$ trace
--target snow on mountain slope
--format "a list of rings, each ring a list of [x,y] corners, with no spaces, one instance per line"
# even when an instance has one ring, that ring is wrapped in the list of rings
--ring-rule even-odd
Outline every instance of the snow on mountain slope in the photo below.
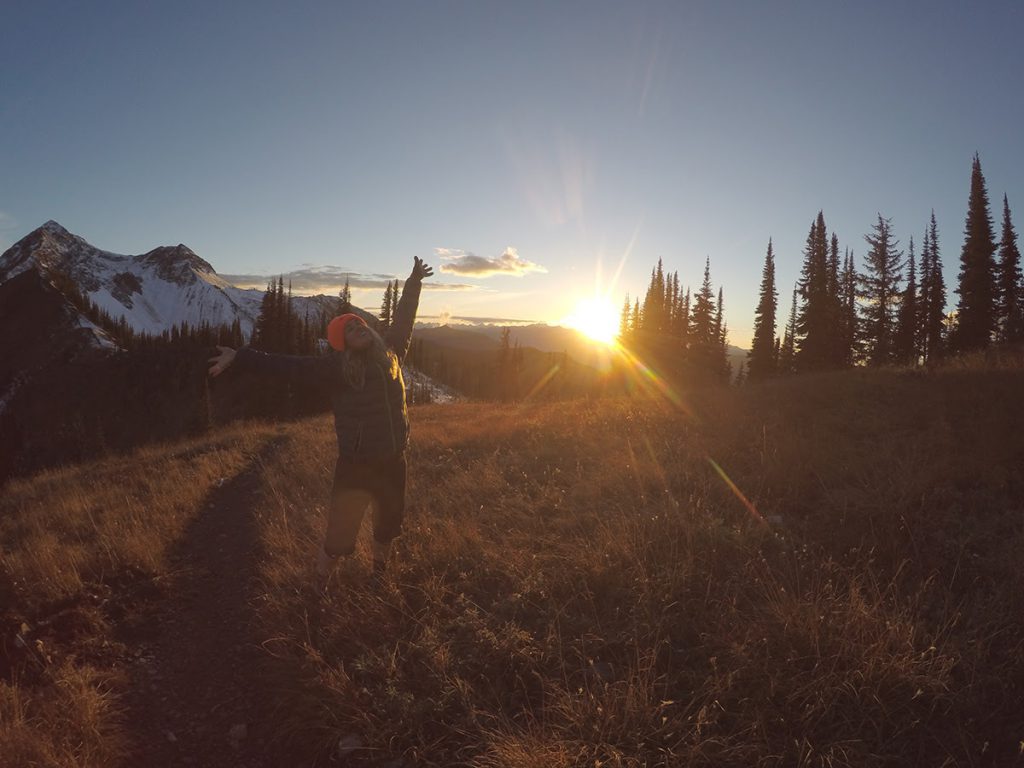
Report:
[[[237,317],[245,335],[251,334],[263,296],[263,291],[240,289],[229,284],[215,272],[212,266],[184,245],[158,247],[142,255],[123,255],[101,250],[51,220],[17,242],[0,257],[0,283],[36,266],[43,275],[61,274],[75,283],[84,295],[115,318],[122,317],[138,332],[158,334],[176,325],[230,325]],[[328,297],[294,297],[293,306],[299,315],[317,316]]]

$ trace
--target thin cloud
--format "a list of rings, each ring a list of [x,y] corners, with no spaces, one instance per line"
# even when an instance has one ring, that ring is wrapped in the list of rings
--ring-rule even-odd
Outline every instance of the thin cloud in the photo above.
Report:
[[[344,270],[331,266],[303,266],[305,268],[279,273],[286,285],[290,283],[293,291],[297,293],[336,293],[348,282],[351,290],[383,289],[396,277],[384,274],[366,274]],[[280,275],[240,274],[221,274],[222,278],[239,288],[247,289],[252,288],[263,289],[272,281],[276,282]],[[480,289],[476,286],[468,284],[425,281],[422,288],[427,291],[473,291]]]
[[[474,316],[463,316],[455,315],[445,312],[435,315],[424,315],[418,316],[418,322],[436,322],[440,324],[472,325],[479,326],[489,325],[510,326],[521,326],[538,324],[538,321],[519,318],[484,317]]]
[[[439,268],[442,273],[463,275],[482,278],[500,275],[522,276],[532,272],[546,273],[547,269],[540,265],[521,258],[515,248],[509,247],[500,255],[493,258],[486,258],[461,249],[435,248],[435,253],[443,262]]]

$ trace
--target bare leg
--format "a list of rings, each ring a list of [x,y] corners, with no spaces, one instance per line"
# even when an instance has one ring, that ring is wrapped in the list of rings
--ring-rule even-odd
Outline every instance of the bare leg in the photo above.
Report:
[[[354,551],[357,538],[362,520],[366,511],[372,504],[372,497],[366,491],[346,489],[335,493],[332,499],[324,542],[317,555],[316,569],[318,580],[325,582],[329,577],[334,565],[339,557],[351,555]]]

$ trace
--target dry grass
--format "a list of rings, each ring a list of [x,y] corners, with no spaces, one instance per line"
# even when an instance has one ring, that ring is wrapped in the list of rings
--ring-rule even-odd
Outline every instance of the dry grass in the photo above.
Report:
[[[491,406],[426,407],[416,410],[408,526],[398,546],[392,585],[380,596],[367,588],[365,557],[338,578],[329,599],[318,607],[302,589],[320,530],[332,454],[327,423],[297,441],[286,463],[267,469],[271,493],[262,512],[267,548],[265,618],[283,678],[283,734],[308,753],[327,755],[338,740],[358,735],[367,764],[397,754],[418,765],[653,765],[820,766],[1013,764],[1024,732],[1023,589],[1019,565],[1024,457],[1020,372],[959,372],[930,375],[867,372],[786,382],[742,392],[707,393],[688,402],[692,417],[654,404],[624,401],[495,408]],[[761,525],[710,464],[711,457],[774,526]]]
[[[112,693],[112,672],[99,670],[89,665],[80,666],[69,660],[48,671],[46,684],[27,687],[0,682],[0,762],[6,766],[104,766],[117,764],[126,756],[126,747],[121,732],[116,698]]]
[[[266,462],[257,514],[265,551],[258,604],[268,653],[267,683],[278,701],[278,733],[299,760],[328,764],[342,742],[350,765],[523,766],[1024,766],[1024,577],[1018,559],[1024,540],[1024,398],[1020,369],[978,370],[969,367],[932,373],[854,372],[695,395],[680,409],[652,401],[631,400],[507,406],[424,406],[413,410],[408,519],[384,590],[370,588],[365,538],[356,558],[339,569],[326,600],[310,594],[312,555],[320,539],[335,450],[330,419],[314,418],[279,429],[285,445]],[[5,553],[46,585],[49,600],[72,593],[121,568],[159,574],[168,547],[216,478],[231,474],[269,433],[254,430],[113,463],[44,475],[17,487],[18,498],[0,518],[0,530],[23,537]],[[141,519],[160,529],[152,543],[120,546],[109,511],[117,473],[174,477],[166,507]],[[0,752],[29,733],[55,755],[65,743],[40,725],[53,696],[26,703],[25,688],[6,686]],[[104,710],[92,698],[102,759],[62,756],[57,766],[117,760],[116,702]],[[67,506],[49,522],[29,523],[30,499],[49,494]],[[56,541],[76,532],[75,557],[58,566]],[[145,509],[163,494],[155,488],[134,493]],[[80,665],[92,691],[102,695],[102,680]],[[144,456],[164,469],[139,473]],[[140,519],[122,504],[128,530]]]
[[[247,466],[251,456],[278,433],[276,428],[244,424],[225,434],[168,446],[152,446],[131,455],[47,472],[6,485],[0,505],[0,764],[15,766],[103,766],[116,764],[126,754],[114,682],[120,679],[116,666],[122,649],[114,638],[113,626],[147,599],[157,599],[168,574],[170,550],[202,509],[203,501],[212,489]]]

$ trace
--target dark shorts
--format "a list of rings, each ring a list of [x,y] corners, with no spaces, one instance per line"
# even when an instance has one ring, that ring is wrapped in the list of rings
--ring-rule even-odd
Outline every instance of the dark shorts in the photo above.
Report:
[[[372,508],[373,534],[375,540],[381,543],[388,543],[400,534],[404,515],[407,466],[405,455],[388,459],[368,462],[355,462],[339,457],[335,469],[324,549],[327,554],[334,556],[350,554],[354,551],[359,530],[366,508]]]

